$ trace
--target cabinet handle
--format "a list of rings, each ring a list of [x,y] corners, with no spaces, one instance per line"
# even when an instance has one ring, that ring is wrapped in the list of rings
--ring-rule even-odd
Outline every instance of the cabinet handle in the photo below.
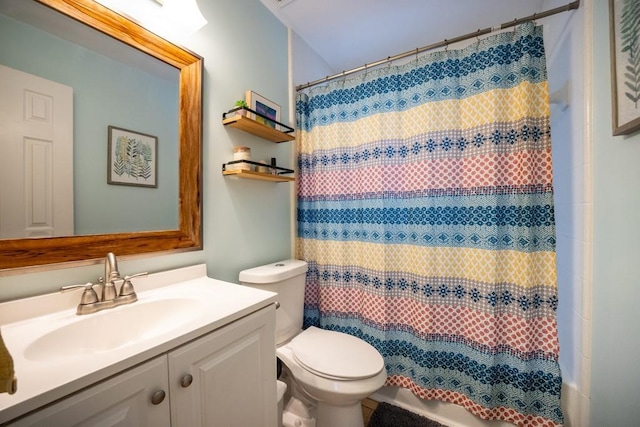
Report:
[[[157,390],[152,396],[151,399],[151,403],[154,405],[158,405],[164,401],[166,395],[165,391],[161,390]]]
[[[183,376],[180,382],[181,386],[184,388],[185,388],[189,387],[192,383],[193,382],[193,378],[191,374],[187,374]]]

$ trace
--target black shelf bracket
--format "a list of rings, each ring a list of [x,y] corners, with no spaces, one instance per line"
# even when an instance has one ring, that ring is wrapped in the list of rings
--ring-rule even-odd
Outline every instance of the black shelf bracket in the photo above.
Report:
[[[293,128],[260,113],[250,108],[246,107],[236,107],[222,114],[222,118],[224,121],[227,117],[227,115],[231,115],[235,114],[238,110],[244,110],[256,115],[264,119],[268,122],[274,123],[274,125],[279,126],[285,130],[276,129],[284,133],[290,133],[295,132]]]
[[[222,171],[226,171],[226,165],[240,164],[244,163],[253,165],[261,167],[266,167],[270,169],[274,175],[282,175],[287,174],[294,173],[294,170],[276,166],[274,157],[272,159],[272,163],[271,165],[263,163],[253,161],[249,160],[238,160],[230,161],[226,163],[223,163],[222,167]]]

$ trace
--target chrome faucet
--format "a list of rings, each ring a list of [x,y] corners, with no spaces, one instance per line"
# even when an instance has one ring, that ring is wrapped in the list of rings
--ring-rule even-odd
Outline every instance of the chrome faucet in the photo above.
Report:
[[[136,277],[147,276],[147,272],[136,274],[122,278],[118,270],[116,256],[112,253],[108,253],[105,258],[105,272],[104,277],[100,277],[96,284],[89,282],[82,285],[70,285],[61,287],[61,291],[73,290],[75,289],[84,288],[80,303],[77,308],[77,314],[80,315],[88,314],[137,301],[137,296],[133,287],[131,280]],[[101,298],[100,299],[94,289],[95,285],[103,285]],[[116,281],[122,281],[119,293],[116,289]]]

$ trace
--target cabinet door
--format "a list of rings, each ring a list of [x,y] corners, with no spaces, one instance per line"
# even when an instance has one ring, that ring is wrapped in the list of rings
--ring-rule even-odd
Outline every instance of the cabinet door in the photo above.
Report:
[[[170,353],[169,357],[169,368],[172,426],[177,427],[272,427],[277,425],[276,379],[275,364],[275,307],[270,306],[243,318]]]
[[[159,405],[151,402],[153,394],[161,390],[168,394],[167,362],[166,355],[163,355],[103,382],[62,400],[23,418],[11,425],[20,426],[46,426],[107,427],[111,426],[126,427],[157,427],[170,426],[170,412],[168,395]]]

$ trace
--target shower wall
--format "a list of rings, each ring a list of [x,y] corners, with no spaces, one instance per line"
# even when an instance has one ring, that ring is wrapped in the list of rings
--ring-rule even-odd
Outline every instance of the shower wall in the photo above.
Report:
[[[585,90],[587,57],[584,52],[590,48],[586,42],[584,21],[587,8],[584,3],[578,10],[553,16],[543,21],[548,65],[548,77],[551,102],[551,119],[556,217],[558,290],[559,290],[558,329],[560,341],[560,362],[563,378],[563,406],[569,426],[588,426],[589,374],[591,363],[591,340],[584,337],[591,334],[591,309],[590,304],[591,282],[590,262],[592,242],[591,233],[592,192],[591,187],[591,161],[586,134],[586,119],[588,96]],[[565,0],[546,0],[542,7],[546,10],[566,4]]]

